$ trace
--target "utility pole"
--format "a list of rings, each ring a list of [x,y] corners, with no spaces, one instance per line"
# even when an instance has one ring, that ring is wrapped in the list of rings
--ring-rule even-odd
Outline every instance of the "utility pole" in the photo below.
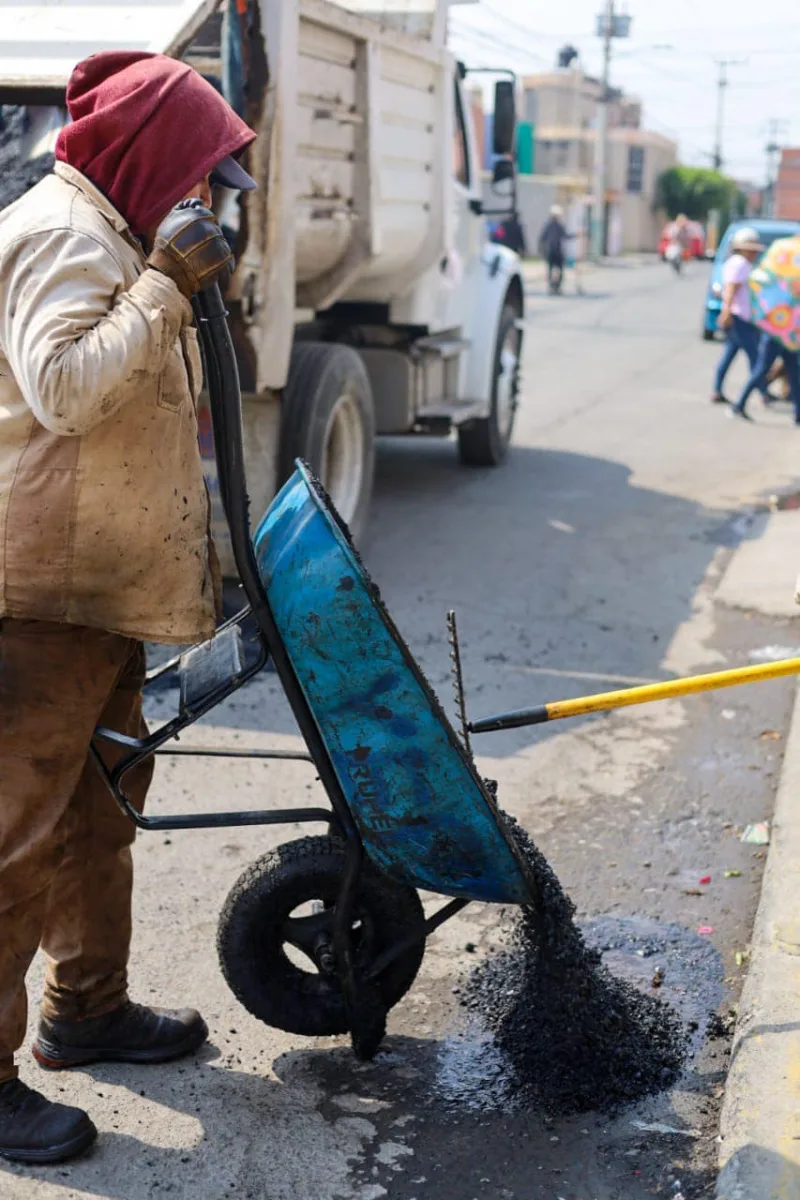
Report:
[[[605,205],[608,147],[608,109],[610,93],[610,70],[613,38],[629,37],[631,18],[626,14],[615,13],[615,0],[606,0],[603,12],[597,17],[597,33],[603,40],[603,68],[600,99],[598,104],[594,169],[592,237],[592,257],[597,261],[605,252]]]
[[[716,61],[719,71],[717,87],[717,106],[715,144],[713,158],[713,165],[716,170],[721,170],[723,165],[723,157],[722,148],[723,140],[725,92],[729,85],[727,71],[729,66],[744,65],[744,60],[725,59]]]
[[[766,174],[766,184],[762,216],[767,217],[775,217],[775,189],[777,177],[777,170],[781,149],[778,139],[782,131],[787,127],[788,121],[772,118],[768,124],[768,140],[765,149],[767,157]]]

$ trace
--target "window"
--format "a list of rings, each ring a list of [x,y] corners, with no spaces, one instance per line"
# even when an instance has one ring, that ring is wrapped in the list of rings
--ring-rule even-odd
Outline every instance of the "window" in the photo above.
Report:
[[[640,146],[630,146],[628,152],[627,185],[626,189],[628,193],[641,193],[643,189],[643,184],[645,153],[645,148]]]
[[[561,140],[554,143],[554,166],[557,171],[562,171],[567,168],[569,161],[570,142],[567,140]]]
[[[465,187],[470,187],[470,171],[469,154],[461,92],[456,79],[454,87],[453,162],[453,174],[455,179]]]

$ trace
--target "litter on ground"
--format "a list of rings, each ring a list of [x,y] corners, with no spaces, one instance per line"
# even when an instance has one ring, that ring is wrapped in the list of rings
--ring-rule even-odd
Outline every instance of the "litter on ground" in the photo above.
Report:
[[[640,1131],[645,1132],[659,1133],[665,1135],[677,1135],[695,1138],[699,1138],[703,1135],[697,1130],[676,1127],[660,1122],[653,1122],[649,1123],[641,1120],[636,1119],[632,1121],[632,1126]]]
[[[754,823],[748,824],[743,831],[741,838],[742,843],[758,845],[767,845],[770,841],[770,828],[768,822]]]

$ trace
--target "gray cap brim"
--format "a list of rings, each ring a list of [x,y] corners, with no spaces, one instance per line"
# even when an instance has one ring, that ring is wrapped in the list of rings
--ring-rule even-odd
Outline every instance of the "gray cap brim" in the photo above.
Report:
[[[242,191],[257,189],[257,183],[232,156],[226,156],[216,166],[211,174],[211,184]]]

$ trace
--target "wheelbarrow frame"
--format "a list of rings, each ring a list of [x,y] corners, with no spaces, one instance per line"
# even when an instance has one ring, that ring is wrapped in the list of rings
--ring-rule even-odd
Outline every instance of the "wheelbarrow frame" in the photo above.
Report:
[[[234,558],[247,601],[242,610],[219,627],[210,643],[252,616],[259,636],[256,659],[219,684],[182,704],[179,715],[145,737],[135,738],[101,726],[95,730],[89,753],[123,814],[144,832],[323,822],[345,847],[345,863],[333,911],[332,942],[337,973],[355,1042],[359,1034],[360,988],[367,988],[399,957],[466,906],[471,898],[457,895],[412,931],[381,951],[365,972],[356,972],[352,928],[359,887],[366,860],[364,840],[276,622],[261,576],[251,536],[244,466],[243,435],[238,371],[222,296],[216,286],[195,298],[194,305],[210,402],[221,500],[229,528]],[[125,776],[137,765],[156,755],[295,761],[314,765],[331,806],[147,816],[136,811],[124,789]],[[271,658],[307,747],[306,751],[198,745],[174,746],[183,731],[243,687],[265,668]],[[549,704],[469,722],[465,711],[458,646],[452,614],[451,629],[462,730],[461,752],[471,761],[469,736],[519,727],[800,672],[800,658]],[[181,662],[180,654],[147,676],[146,687]],[[105,742],[119,750],[109,766],[100,749]],[[534,904],[538,898],[522,864],[522,870]]]
[[[256,622],[259,647],[255,660],[220,686],[184,708],[179,715],[145,737],[135,738],[102,726],[95,729],[90,754],[120,810],[142,831],[164,831],[323,822],[345,844],[345,867],[334,910],[332,939],[338,977],[349,1013],[358,1013],[358,984],[376,979],[393,961],[467,905],[467,898],[452,899],[422,923],[418,930],[385,949],[372,964],[365,980],[357,979],[354,964],[352,925],[359,883],[365,863],[365,848],[328,752],[277,627],[257,565],[251,538],[244,460],[240,388],[235,354],[227,325],[227,312],[218,286],[198,295],[193,302],[210,403],[221,501],[229,527],[234,560],[248,604],[216,630],[214,638],[251,616]],[[125,777],[137,765],[158,754],[309,762],[315,767],[332,807],[319,807],[146,816],[136,810],[123,788]],[[307,747],[307,752],[218,746],[169,746],[183,731],[239,690],[265,668],[271,658]],[[147,676],[145,687],[180,663],[180,654]],[[101,743],[111,743],[122,752],[109,767],[100,750]]]

